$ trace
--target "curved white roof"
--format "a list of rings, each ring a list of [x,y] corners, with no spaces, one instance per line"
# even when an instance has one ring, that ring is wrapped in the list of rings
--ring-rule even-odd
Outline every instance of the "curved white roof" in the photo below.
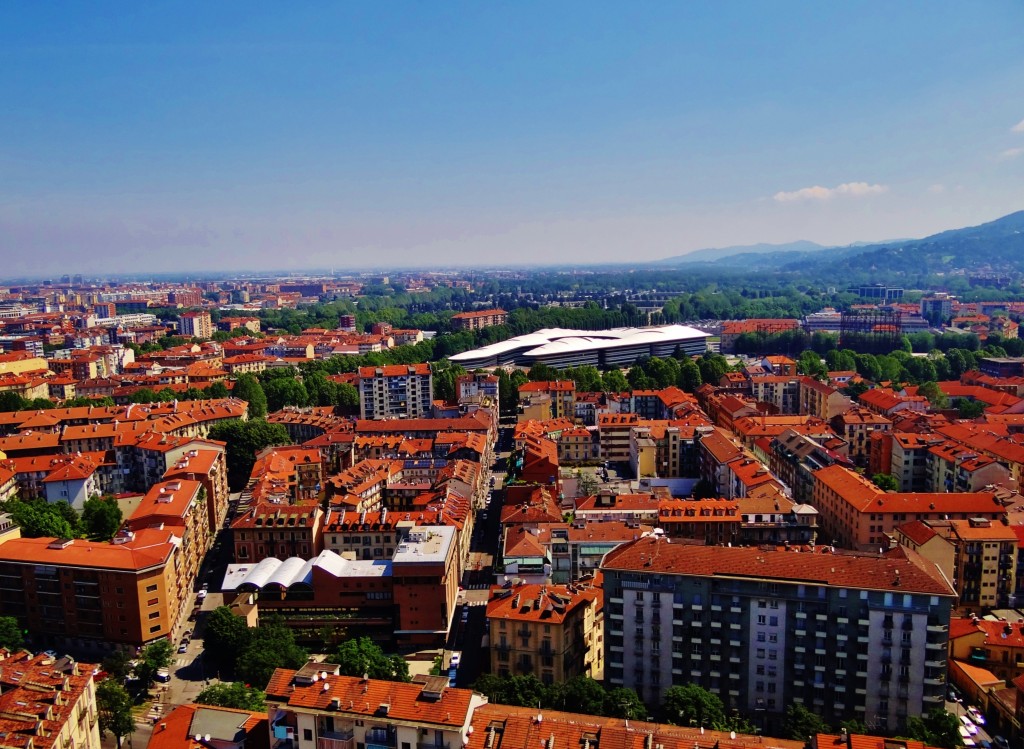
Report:
[[[299,577],[307,563],[307,561],[299,557],[291,557],[280,564],[277,568],[270,576],[265,585],[275,584],[287,588]]]
[[[638,345],[648,345],[697,338],[707,338],[708,334],[689,326],[671,325],[637,328],[618,328],[599,331],[589,331],[565,329],[545,329],[451,356],[450,361],[457,362],[467,360],[471,361],[486,357],[493,357],[519,350],[526,356],[536,356]]]
[[[239,585],[251,585],[258,588],[262,588],[269,580],[273,574],[282,563],[279,559],[273,557],[269,557],[260,561],[245,577]]]

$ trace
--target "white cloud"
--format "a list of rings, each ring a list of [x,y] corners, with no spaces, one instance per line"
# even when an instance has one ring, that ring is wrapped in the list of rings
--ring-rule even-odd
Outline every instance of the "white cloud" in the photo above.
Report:
[[[999,154],[999,159],[1004,161],[1016,158],[1024,154],[1024,147],[1018,147],[1014,148],[1008,149]]]
[[[927,189],[927,191],[932,194],[939,194],[944,193],[946,189],[945,185],[939,183],[930,185]]]
[[[1024,133],[1024,119],[1011,128],[1011,131],[1017,133]]]
[[[793,191],[779,191],[773,197],[776,202],[791,202],[812,200],[817,201],[826,201],[836,197],[863,197],[886,192],[889,188],[885,185],[873,184],[862,182],[851,182],[841,184],[834,188],[828,188],[820,186],[808,187]]]

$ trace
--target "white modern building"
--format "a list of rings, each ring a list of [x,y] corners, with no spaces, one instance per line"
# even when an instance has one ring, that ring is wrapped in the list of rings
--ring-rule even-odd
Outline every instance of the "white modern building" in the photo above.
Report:
[[[640,328],[620,328],[596,331],[587,331],[567,329],[545,329],[451,356],[450,360],[470,370],[478,368],[511,365],[529,367],[538,361],[555,368],[585,365],[592,365],[599,368],[627,366],[644,357],[670,357],[678,349],[688,355],[698,355],[706,352],[708,333],[681,324]]]

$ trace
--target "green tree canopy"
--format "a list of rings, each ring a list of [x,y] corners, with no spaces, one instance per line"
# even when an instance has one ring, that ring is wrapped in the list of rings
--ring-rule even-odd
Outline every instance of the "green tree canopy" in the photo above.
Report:
[[[228,472],[228,482],[233,491],[240,491],[247,483],[258,452],[269,446],[286,445],[292,442],[284,425],[270,423],[263,419],[249,419],[248,421],[230,420],[217,423],[210,430],[208,438],[226,442],[226,460]]]
[[[350,676],[361,676],[366,674],[373,679],[407,682],[411,680],[407,662],[398,654],[388,655],[375,643],[367,637],[348,639],[339,645],[335,653],[336,662],[341,666],[341,673]]]
[[[783,730],[787,737],[794,740],[809,742],[819,733],[825,733],[829,732],[829,727],[821,717],[801,704],[793,703],[787,707],[783,726]]]
[[[250,640],[246,648],[239,654],[235,664],[235,670],[239,678],[250,684],[267,684],[276,668],[300,668],[307,660],[307,652],[295,643],[293,632],[281,623],[271,619],[252,631]]]
[[[96,686],[96,695],[100,734],[110,733],[115,737],[118,747],[121,747],[123,738],[133,732],[135,727],[134,718],[132,711],[132,699],[122,685],[107,677]]]
[[[116,499],[112,497],[92,497],[84,502],[81,522],[83,530],[91,539],[99,541],[108,541],[112,539],[121,526],[123,519],[123,513]]]
[[[262,690],[246,685],[241,682],[213,684],[200,692],[195,699],[197,703],[222,707],[254,711],[266,711],[266,694]]]
[[[267,415],[267,398],[262,386],[256,376],[250,373],[246,373],[237,378],[233,391],[234,396],[248,403],[248,414],[250,418],[261,418]]]
[[[204,631],[204,656],[220,669],[233,670],[235,658],[247,648],[252,638],[252,631],[244,619],[233,614],[227,606],[219,606],[207,616]]]
[[[669,687],[666,691],[661,706],[662,721],[674,724],[700,726],[716,729],[727,724],[724,705],[717,695],[695,684],[687,684]]]
[[[68,539],[78,537],[78,515],[66,501],[49,503],[44,499],[22,500],[14,498],[4,503],[3,508],[12,515],[14,522],[20,527],[22,536],[27,538],[50,537]]]
[[[898,491],[900,487],[898,479],[891,474],[879,473],[871,477],[871,481],[882,491]]]
[[[294,406],[303,407],[309,405],[309,394],[304,384],[293,377],[277,377],[265,383],[263,387],[267,400],[267,407],[270,412],[275,412],[287,406]]]
[[[167,640],[159,640],[144,647],[138,658],[139,662],[135,669],[136,675],[144,687],[148,687],[155,679],[158,670],[169,667],[173,654],[171,643]]]
[[[15,617],[7,616],[0,616],[0,648],[5,648],[13,651],[22,647],[24,641],[21,628],[18,621]]]
[[[908,738],[919,740],[930,746],[952,749],[962,746],[962,742],[959,730],[961,725],[957,717],[940,707],[935,707],[925,716],[911,716],[907,718],[906,730]]]

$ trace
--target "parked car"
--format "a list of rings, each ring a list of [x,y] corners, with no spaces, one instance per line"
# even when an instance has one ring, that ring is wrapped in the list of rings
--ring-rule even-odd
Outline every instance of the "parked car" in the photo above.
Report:
[[[456,651],[452,653],[450,660],[450,668],[456,668],[460,665],[461,661],[462,651]]]
[[[469,615],[469,608],[467,607],[463,607],[462,614],[462,622],[465,623],[468,621]]]
[[[1010,745],[1007,739],[1000,735],[996,735],[992,737],[992,741],[993,745],[999,749],[1010,749]]]
[[[963,728],[966,729],[969,735],[973,736],[978,733],[978,729],[971,719],[966,715],[961,715],[960,720],[963,725]],[[964,731],[961,731],[962,736]]]
[[[203,589],[202,589],[197,593],[196,597],[198,601],[203,601],[208,594],[207,590]]]
[[[163,668],[158,670],[156,674],[156,681],[163,683],[170,682],[170,674],[169,669]]]
[[[977,707],[973,706],[968,706],[967,711],[975,725],[984,725],[986,721],[985,717]]]
[[[177,650],[177,653],[182,654],[186,653],[188,648],[188,643],[186,642],[182,642],[179,646]]]

